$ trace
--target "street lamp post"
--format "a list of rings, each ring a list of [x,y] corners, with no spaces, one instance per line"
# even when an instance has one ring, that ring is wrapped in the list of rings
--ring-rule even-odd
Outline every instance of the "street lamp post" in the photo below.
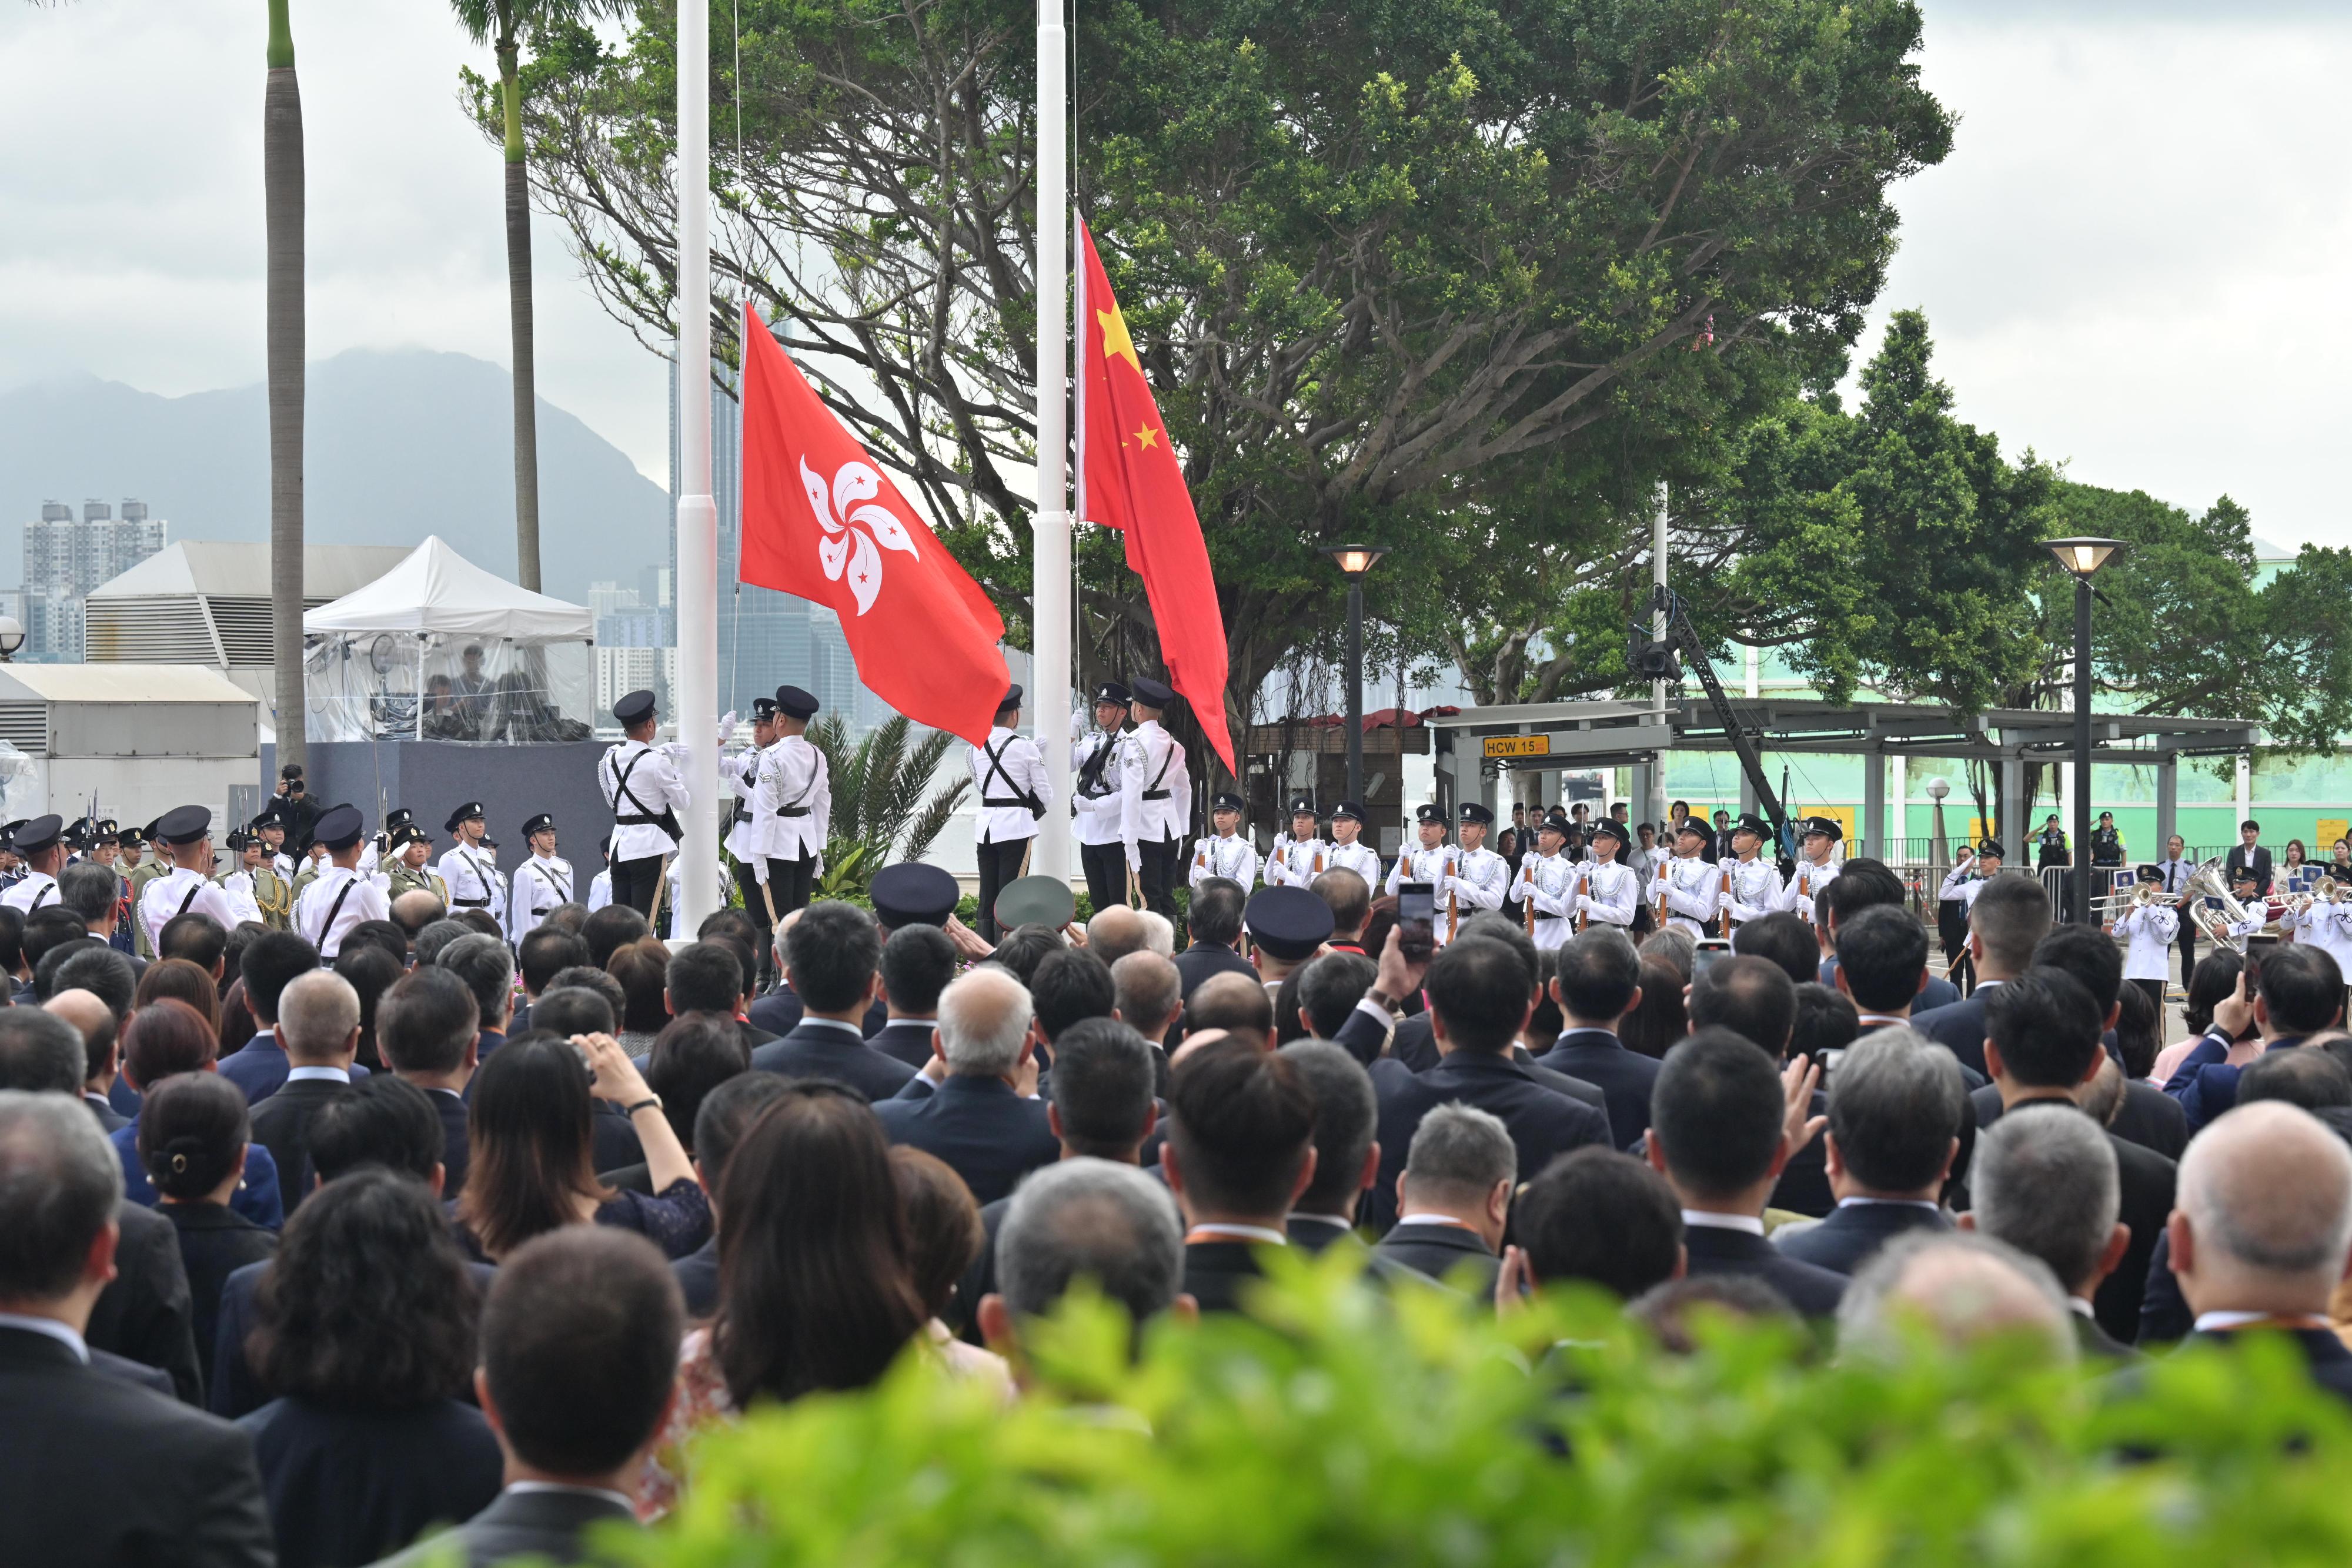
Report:
[[[2074,748],[2076,775],[2073,803],[2072,851],[2070,864],[2074,922],[2085,924],[2092,920],[2089,852],[2092,767],[2092,656],[2091,646],[2093,576],[2126,548],[2124,541],[2096,537],[2074,537],[2043,541],[2063,568],[2074,579]]]
[[[1387,552],[1383,547],[1339,546],[1327,548],[1321,552],[1333,560],[1348,581],[1348,627],[1345,653],[1347,701],[1347,799],[1360,808],[1363,804],[1362,723],[1362,623],[1363,614],[1362,579]]]

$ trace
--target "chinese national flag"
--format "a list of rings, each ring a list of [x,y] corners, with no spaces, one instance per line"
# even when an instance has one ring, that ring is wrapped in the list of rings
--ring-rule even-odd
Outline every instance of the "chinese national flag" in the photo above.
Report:
[[[861,682],[905,716],[982,745],[1011,682],[1000,648],[1003,621],[986,594],[960,567],[863,448],[816,395],[747,303],[743,319],[741,580],[827,606],[837,612]]]
[[[1182,475],[1088,229],[1080,226],[1086,318],[1081,389],[1086,516],[1081,519],[1124,530],[1127,563],[1144,580],[1171,684],[1189,703],[1205,736],[1230,772],[1237,772],[1225,717],[1226,639],[1205,542]]]

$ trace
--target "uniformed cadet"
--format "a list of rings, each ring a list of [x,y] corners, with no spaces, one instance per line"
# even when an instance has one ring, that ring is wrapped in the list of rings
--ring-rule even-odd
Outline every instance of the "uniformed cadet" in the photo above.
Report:
[[[541,812],[525,822],[521,831],[530,852],[513,874],[507,931],[509,940],[518,945],[558,905],[573,898],[574,875],[572,864],[557,856],[557,826],[550,814]]]
[[[1073,790],[1072,810],[1081,862],[1093,909],[1098,911],[1128,901],[1129,886],[1124,848],[1123,802],[1119,760],[1124,724],[1133,694],[1120,683],[1106,682],[1095,688],[1091,727],[1072,743]]]
[[[364,831],[364,819],[355,807],[342,804],[321,814],[313,829],[314,841],[325,848],[331,862],[296,901],[295,927],[320,954],[322,964],[331,964],[338,956],[345,936],[362,920],[389,920],[389,904],[384,892],[358,872],[358,862]]]
[[[773,916],[762,872],[761,844],[764,831],[755,808],[760,770],[767,749],[776,739],[774,722],[776,708],[773,697],[762,696],[753,701],[751,711],[751,747],[740,757],[722,763],[734,799],[722,844],[732,862],[732,873],[745,914],[757,926],[761,936],[760,964],[763,973],[772,961]]]
[[[1196,842],[1189,874],[1189,885],[1196,890],[1203,880],[1216,876],[1233,881],[1247,891],[1255,885],[1260,860],[1253,843],[1239,831],[1244,811],[1244,802],[1239,795],[1222,791],[1212,798],[1212,822],[1215,833]]]
[[[1276,836],[1263,871],[1268,887],[1288,886],[1306,887],[1329,865],[1329,847],[1319,835],[1319,816],[1311,798],[1302,797],[1292,800],[1288,829]]]
[[[119,870],[120,842],[117,824],[110,819],[92,819],[89,829],[89,860]]]
[[[456,839],[454,846],[440,858],[436,869],[446,886],[450,909],[482,909],[503,921],[503,886],[493,849],[486,842],[486,808],[481,801],[469,801],[454,810],[444,826]]]
[[[300,868],[287,841],[289,825],[278,804],[267,804],[247,824],[247,831],[258,834],[264,845],[266,857],[282,879],[289,881]]]
[[[1137,727],[1123,739],[1121,758],[1122,835],[1127,865],[1136,874],[1146,906],[1173,920],[1177,916],[1172,894],[1182,838],[1191,822],[1192,788],[1184,748],[1165,728],[1160,718],[1175,699],[1173,688],[1150,676],[1134,679],[1131,709]]]
[[[1447,841],[1447,820],[1442,808],[1432,802],[1416,808],[1417,848],[1406,851],[1392,866],[1383,890],[1388,896],[1395,897],[1404,883],[1425,883],[1432,886],[1437,916],[1434,922],[1434,941],[1441,946],[1449,938],[1447,911],[1456,851]]]
[[[1594,825],[1592,838],[1594,859],[1581,869],[1576,908],[1585,929],[1596,924],[1607,924],[1625,931],[1633,925],[1644,890],[1641,874],[1619,860],[1628,846],[1630,835],[1626,827],[1612,817],[1604,817]]]
[[[86,859],[89,847],[89,821],[86,816],[63,824],[60,840],[65,852],[62,864],[79,863]]]
[[[298,904],[304,891],[330,867],[328,848],[314,838],[305,837],[300,841],[301,866],[290,883],[293,899]]]
[[[1369,889],[1380,889],[1382,880],[1381,858],[1375,850],[1359,841],[1367,818],[1361,803],[1342,800],[1334,807],[1330,815],[1330,841],[1324,870],[1349,869],[1362,877]]]
[[[651,744],[658,718],[654,694],[641,689],[624,695],[612,710],[626,738],[609,748],[598,765],[598,788],[616,821],[612,870],[614,899],[651,915],[664,862],[682,841],[683,832],[676,813],[688,803],[687,788],[671,758]]]
[[[165,856],[168,869],[147,883],[140,905],[140,923],[146,934],[150,953],[154,951],[163,926],[178,915],[191,912],[205,914],[221,922],[225,930],[234,927],[236,921],[227,896],[210,881],[214,862],[209,810],[189,804],[168,811],[155,821],[155,837]]]
[[[1675,856],[1665,867],[1664,890],[1667,906],[1667,924],[1697,936],[1713,936],[1720,912],[1724,874],[1721,867],[1705,853],[1713,843],[1713,834],[1702,819],[1686,813],[1675,821]]]
[[[985,745],[969,747],[966,759],[977,799],[974,824],[978,881],[979,933],[992,944],[999,936],[993,907],[998,892],[1024,874],[1040,822],[1053,804],[1051,787],[1037,744],[1017,732],[1024,688],[1013,684],[1001,701]]]
[[[1522,856],[1515,894],[1532,915],[1531,937],[1538,948],[1556,948],[1573,936],[1573,923],[1581,869],[1562,853],[1568,830],[1566,818],[1549,814],[1537,824],[1534,834],[1536,846]]]
[[[59,815],[47,814],[18,825],[11,840],[26,868],[24,877],[0,895],[0,904],[28,914],[58,901],[57,872],[61,866],[65,850],[62,839],[64,825]]]
[[[2127,940],[2124,977],[2149,994],[2160,1019],[2171,946],[2177,935],[2180,917],[2177,909],[2153,899],[2146,904],[2128,904],[2108,928],[2110,934]],[[2162,874],[2153,864],[2139,867],[2137,883],[2152,892],[2161,887]],[[2315,912],[2327,907],[2315,904],[2311,907]]]
[[[141,829],[121,829],[119,840],[126,855],[131,858],[125,873],[125,885],[131,907],[131,917],[126,922],[133,934],[133,946],[136,955],[151,958],[154,956],[144,922],[138,915],[146,887],[170,869],[160,861],[161,847],[154,842],[157,822],[152,821]]]
[[[612,846],[612,836],[608,835],[599,842],[599,855],[607,864],[592,878],[584,903],[590,913],[608,906],[612,901],[610,860]]]
[[[1832,857],[1843,836],[1842,827],[1835,819],[1818,816],[1803,819],[1800,824],[1800,860],[1782,900],[1782,908],[1791,910],[1808,924],[1817,924],[1816,898],[1839,873],[1841,863]]]
[[[257,836],[244,830],[233,830],[226,836],[226,844],[236,862],[231,870],[215,879],[230,904],[237,923],[262,922],[262,913],[254,891],[254,875],[262,863],[265,850]]]
[[[2001,844],[1989,839],[1979,845],[1974,858],[1964,864],[1957,866],[1948,874],[1939,889],[1939,900],[1956,900],[1961,904],[1964,915],[1972,910],[1973,904],[1985,882],[2001,872],[2004,856]]]
[[[776,735],[761,765],[755,811],[763,812],[762,854],[769,898],[778,924],[809,903],[829,834],[831,802],[829,768],[824,754],[807,739],[805,730],[820,706],[816,698],[802,688],[787,685],[776,689],[773,724]]]
[[[1494,811],[1481,801],[1470,800],[1459,805],[1458,846],[1448,895],[1441,899],[1439,925],[1447,927],[1446,936],[1449,940],[1460,923],[1476,910],[1500,910],[1507,895],[1511,869],[1499,854],[1485,846],[1494,821]]]
[[[1760,857],[1761,847],[1771,839],[1769,825],[1755,813],[1743,813],[1731,826],[1728,836],[1735,855],[1722,866],[1729,880],[1721,896],[1723,911],[1729,916],[1732,928],[1781,909],[1784,891],[1777,866]]]
[[[428,867],[431,845],[429,835],[411,821],[390,833],[391,854],[384,862],[385,869],[377,881],[389,902],[413,891],[426,891],[448,908],[449,892],[446,879]]]

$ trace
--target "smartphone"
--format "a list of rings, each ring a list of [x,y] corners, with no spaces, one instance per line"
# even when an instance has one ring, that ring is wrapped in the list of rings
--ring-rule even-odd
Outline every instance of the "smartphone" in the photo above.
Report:
[[[1398,924],[1400,954],[1409,961],[1417,963],[1428,961],[1433,953],[1434,883],[1403,883],[1399,885]]]
[[[1729,938],[1709,937],[1697,940],[1694,961],[1694,978],[1706,973],[1715,961],[1732,953],[1732,946]]]
[[[2259,996],[2262,957],[2266,943],[2249,941],[2243,961],[2244,994],[2250,1001]]]

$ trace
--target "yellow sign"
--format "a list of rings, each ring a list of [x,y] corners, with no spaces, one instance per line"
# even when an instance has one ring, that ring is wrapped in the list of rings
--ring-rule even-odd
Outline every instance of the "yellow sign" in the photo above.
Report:
[[[2309,858],[2315,862],[2331,860],[2336,841],[2352,831],[2352,820],[2322,818],[2317,820],[2315,827],[2315,842],[2309,847]]]
[[[1982,818],[1977,817],[1969,818],[1968,842],[1971,849],[1990,836],[1990,827]]]
[[[1484,756],[1487,758],[1516,758],[1546,757],[1551,754],[1549,736],[1498,736],[1485,737],[1484,742]]]
[[[1838,821],[1843,836],[1843,852],[1848,854],[1860,853],[1854,845],[1858,808],[1851,805],[1814,805],[1801,815],[1823,817]]]

